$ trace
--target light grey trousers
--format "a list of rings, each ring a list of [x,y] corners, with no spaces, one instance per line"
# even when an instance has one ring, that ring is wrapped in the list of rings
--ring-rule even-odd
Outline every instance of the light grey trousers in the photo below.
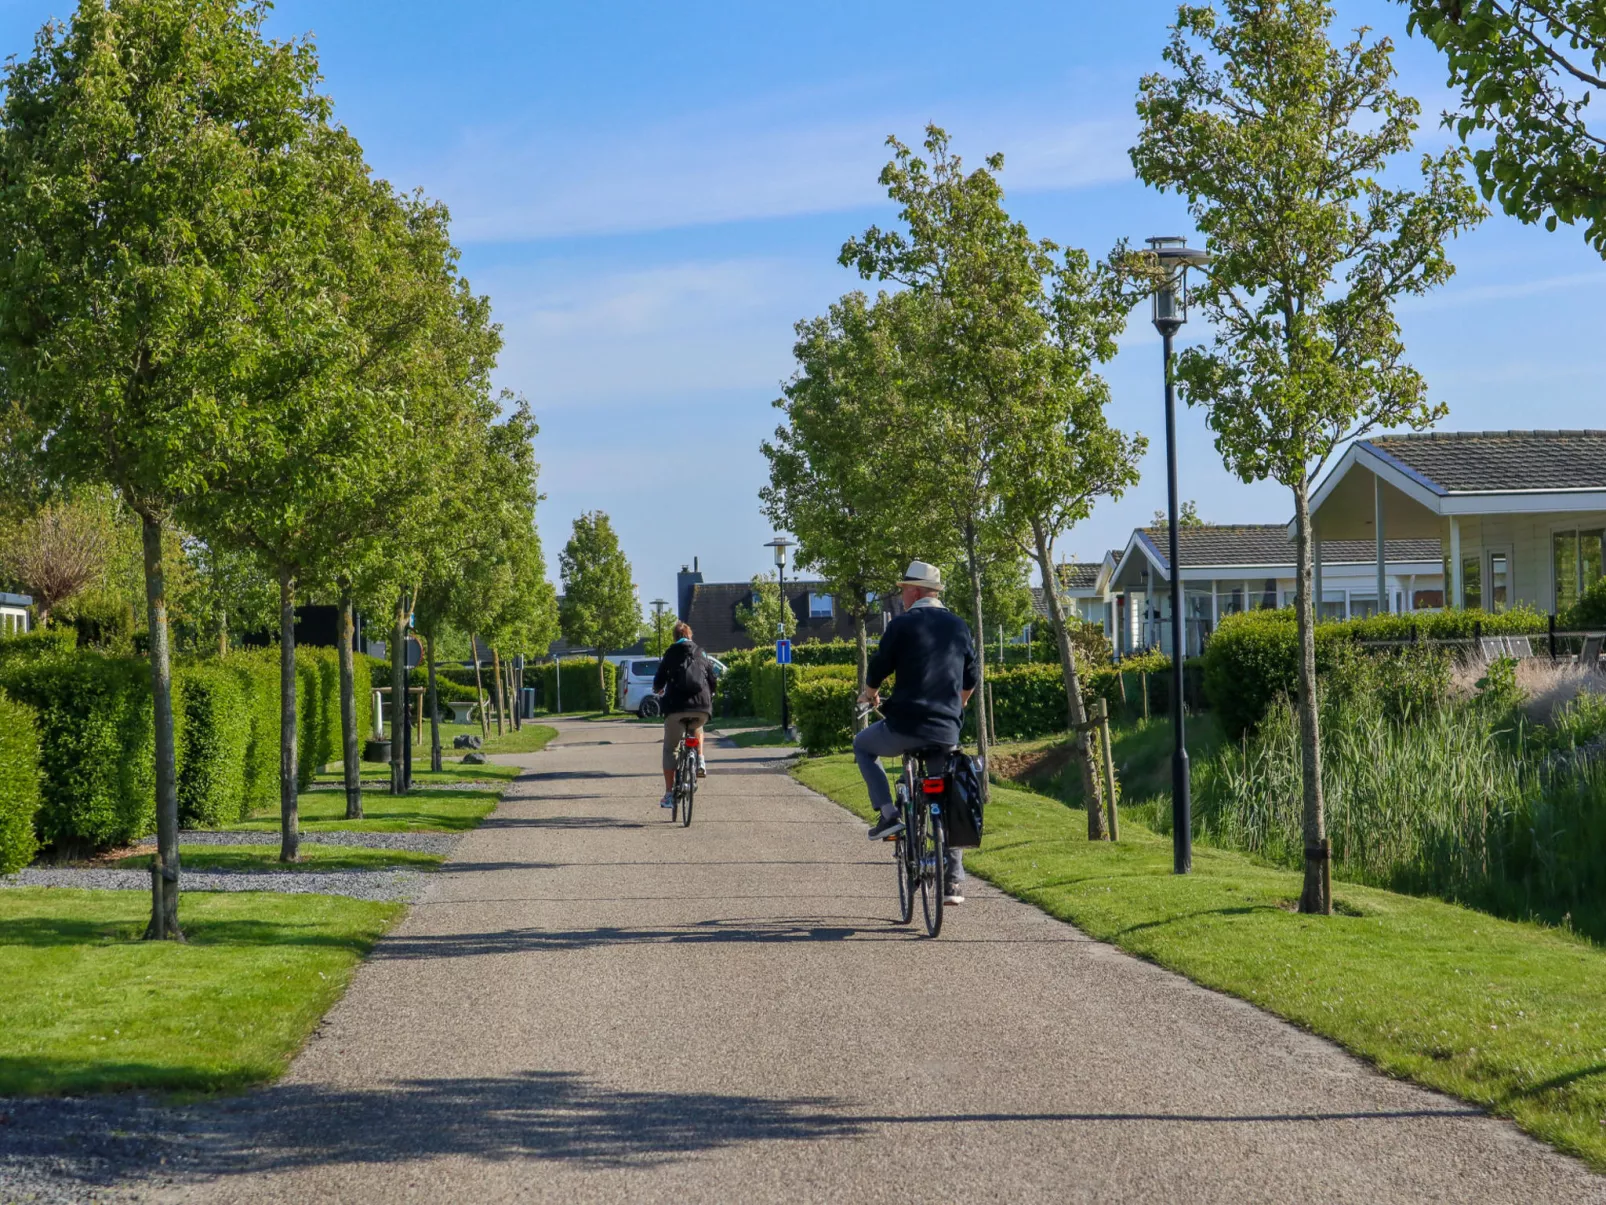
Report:
[[[895,816],[896,808],[889,779],[881,764],[881,758],[896,756],[934,744],[929,739],[904,735],[888,728],[884,720],[870,725],[856,735],[853,742],[855,760],[867,787],[871,803],[883,817]],[[965,877],[961,851],[950,848],[947,855],[947,875],[957,882]]]

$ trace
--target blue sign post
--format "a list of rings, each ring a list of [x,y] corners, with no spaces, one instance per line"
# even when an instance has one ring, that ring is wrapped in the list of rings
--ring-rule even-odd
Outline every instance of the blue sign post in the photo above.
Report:
[[[790,640],[782,638],[776,642],[776,664],[787,665],[792,663],[792,646]]]

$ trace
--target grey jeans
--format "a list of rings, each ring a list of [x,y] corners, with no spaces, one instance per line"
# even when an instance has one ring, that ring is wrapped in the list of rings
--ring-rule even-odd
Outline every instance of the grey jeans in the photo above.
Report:
[[[867,787],[871,803],[883,817],[893,816],[897,810],[889,780],[881,764],[881,758],[896,756],[934,744],[930,739],[901,734],[889,728],[884,720],[870,725],[856,735],[853,742],[855,760]],[[960,850],[949,849],[947,876],[956,881],[965,878]]]

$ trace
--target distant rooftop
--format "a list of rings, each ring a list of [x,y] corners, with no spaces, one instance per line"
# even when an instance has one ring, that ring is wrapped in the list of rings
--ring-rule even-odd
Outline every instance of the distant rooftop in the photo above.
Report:
[[[1211,525],[1179,528],[1179,554],[1183,569],[1270,565],[1292,565],[1295,561],[1295,547],[1284,524],[1256,525]],[[1375,559],[1375,543],[1364,540],[1327,540],[1321,546],[1323,565],[1372,563]],[[1431,540],[1385,540],[1385,557],[1388,562],[1440,562],[1442,555],[1440,541]],[[1169,533],[1166,527],[1148,527],[1139,529],[1161,567],[1168,566]]]

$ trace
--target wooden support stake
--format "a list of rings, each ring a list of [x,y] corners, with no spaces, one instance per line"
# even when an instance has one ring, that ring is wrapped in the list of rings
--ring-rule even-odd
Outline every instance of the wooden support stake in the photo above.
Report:
[[[1119,692],[1124,711],[1129,707],[1129,703],[1125,680],[1125,670],[1118,670],[1117,676]]]
[[[997,738],[995,707],[995,699],[992,682],[986,682],[985,686],[987,708],[986,706],[989,737],[989,744],[994,746],[998,743]]]
[[[1150,718],[1150,702],[1149,695],[1148,674],[1145,670],[1140,672],[1140,686],[1142,698],[1142,718],[1146,723]]]
[[[1101,698],[1095,703],[1095,715],[1099,726],[1106,794],[1109,838],[1113,842],[1119,840],[1118,814],[1115,776],[1107,702]]]

